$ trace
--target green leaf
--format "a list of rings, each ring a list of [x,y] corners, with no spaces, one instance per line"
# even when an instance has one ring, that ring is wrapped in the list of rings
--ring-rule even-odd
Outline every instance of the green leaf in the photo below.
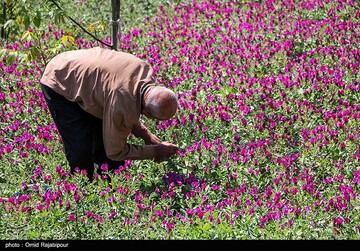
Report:
[[[207,231],[211,228],[211,225],[208,223],[204,224],[201,228],[202,230]]]
[[[1,50],[0,51],[0,59],[2,59],[8,54],[8,50],[7,49],[3,49]]]
[[[21,38],[21,40],[25,40],[30,41],[31,39],[30,33],[31,32],[28,31],[24,32],[24,33]]]
[[[40,11],[37,11],[37,15],[34,17],[33,22],[36,27],[39,28],[41,23],[41,15]]]
[[[6,63],[8,64],[6,65],[12,65],[13,63],[16,59],[18,54],[16,53],[18,52],[13,51],[9,53]]]
[[[64,35],[61,39],[62,43],[66,46],[70,46],[75,44],[75,40],[74,37],[65,35],[65,37]]]
[[[24,28],[27,29],[29,28],[30,24],[30,17],[29,16],[25,16],[23,20]]]
[[[40,53],[38,49],[39,48],[33,47],[30,49],[31,60],[36,60],[40,58]]]
[[[15,21],[12,19],[9,20],[5,23],[3,27],[6,29],[7,28],[8,28],[12,27],[16,25]]]

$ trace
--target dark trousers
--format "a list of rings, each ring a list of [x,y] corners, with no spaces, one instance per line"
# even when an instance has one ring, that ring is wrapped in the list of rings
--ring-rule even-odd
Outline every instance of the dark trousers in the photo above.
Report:
[[[50,88],[41,84],[42,91],[50,112],[62,139],[65,153],[71,169],[71,173],[74,173],[76,168],[86,171],[91,182],[93,180],[94,168],[94,164],[97,164],[99,168],[99,173],[101,173],[100,167],[104,164],[108,164],[108,170],[111,171],[118,168],[119,166],[124,165],[124,161],[113,161],[106,156],[103,142],[102,131],[102,120],[86,112],[75,102],[71,102],[55,92]]]

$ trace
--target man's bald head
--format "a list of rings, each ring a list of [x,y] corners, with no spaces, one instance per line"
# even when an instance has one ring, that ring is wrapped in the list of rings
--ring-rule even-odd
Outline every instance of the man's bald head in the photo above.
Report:
[[[169,89],[165,87],[159,86],[154,86],[149,88],[149,90],[144,94],[143,101],[143,109],[142,113],[146,116],[150,118],[161,120],[167,120],[171,118],[175,115],[178,105],[177,98],[174,92]]]

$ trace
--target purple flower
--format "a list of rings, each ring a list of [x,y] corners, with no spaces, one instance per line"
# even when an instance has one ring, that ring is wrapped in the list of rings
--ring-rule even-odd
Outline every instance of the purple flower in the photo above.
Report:
[[[116,210],[114,210],[108,215],[108,219],[113,219],[117,214]]]
[[[69,214],[68,219],[71,221],[75,221],[76,219],[76,215],[74,214]]]
[[[146,205],[142,203],[138,203],[140,204],[137,204],[138,209],[141,211],[145,209],[146,207]]]

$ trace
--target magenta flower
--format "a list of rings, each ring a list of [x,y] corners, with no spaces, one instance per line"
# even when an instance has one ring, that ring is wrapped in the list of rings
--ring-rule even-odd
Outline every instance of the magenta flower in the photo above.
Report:
[[[90,219],[95,218],[95,214],[93,212],[89,211],[87,213],[86,211],[86,216]]]
[[[79,202],[81,198],[81,196],[77,194],[73,196],[73,199],[76,201],[74,202]]]
[[[109,219],[113,219],[117,214],[116,210],[113,210],[108,216]]]
[[[73,221],[77,220],[76,219],[76,215],[74,214],[69,214],[68,219],[68,220]]]
[[[102,171],[108,171],[108,164],[102,164],[100,168]]]
[[[272,194],[272,187],[268,186],[270,187],[267,187],[264,193],[264,197],[270,197]]]
[[[138,203],[140,204],[137,204],[138,209],[141,211],[143,211],[146,207],[146,205],[142,203]]]
[[[335,226],[339,226],[343,225],[343,221],[344,223],[343,219],[342,219],[338,217],[336,218],[335,219],[334,217],[333,222]]]

